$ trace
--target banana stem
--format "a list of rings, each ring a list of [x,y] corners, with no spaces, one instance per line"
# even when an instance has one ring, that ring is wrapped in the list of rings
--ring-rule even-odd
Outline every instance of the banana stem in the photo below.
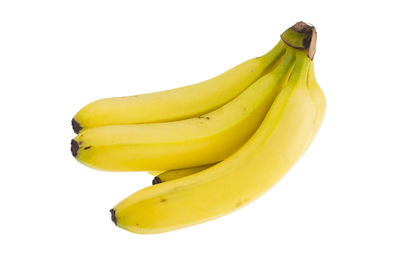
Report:
[[[308,59],[313,60],[316,50],[316,43],[317,35],[315,27],[309,24],[302,22],[298,22],[290,28],[285,31],[281,36],[281,40],[291,47],[302,50],[307,50]]]
[[[310,64],[312,61],[305,55],[304,51],[298,51],[300,50],[296,51],[296,56],[295,65],[289,81],[289,86],[293,87],[300,86],[300,85],[306,87],[307,81],[308,72]]]

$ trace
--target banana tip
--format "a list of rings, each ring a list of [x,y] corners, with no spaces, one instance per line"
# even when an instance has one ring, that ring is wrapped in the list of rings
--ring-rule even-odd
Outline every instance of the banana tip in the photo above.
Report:
[[[117,219],[115,214],[115,210],[113,209],[110,210],[111,216],[112,221],[116,224],[114,225],[117,225]]]
[[[78,153],[79,145],[79,144],[76,140],[72,139],[71,142],[71,151],[73,156],[76,157]]]
[[[152,185],[158,184],[162,182],[160,178],[157,176],[153,178],[155,179],[152,180]]]
[[[78,134],[82,128],[80,124],[73,118],[71,122],[73,130],[76,134]]]
[[[317,35],[315,27],[311,24],[300,21],[285,31],[281,36],[281,40],[291,47],[298,49],[306,50],[308,54],[309,60],[313,60],[316,50],[316,43]]]

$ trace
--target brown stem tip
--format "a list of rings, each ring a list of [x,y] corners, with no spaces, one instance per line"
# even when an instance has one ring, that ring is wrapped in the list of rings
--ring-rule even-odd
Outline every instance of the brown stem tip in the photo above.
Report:
[[[307,34],[307,38],[303,39],[303,45],[306,50],[308,50],[308,57],[312,60],[315,54],[316,46],[316,30],[314,26],[310,24],[300,21],[290,28],[299,33]]]
[[[73,130],[76,134],[78,134],[82,128],[78,122],[73,118],[71,122]]]
[[[314,27],[314,26],[308,23],[306,23],[302,21],[298,22],[291,27],[294,31],[301,33],[306,33],[311,32]]]
[[[316,40],[317,36],[315,27],[312,25],[301,21],[298,22],[283,33],[281,36],[282,41],[288,45],[297,49],[307,50],[308,56],[312,61],[315,54],[316,48]]]
[[[71,141],[71,151],[73,156],[75,157],[77,156],[79,147],[79,143],[73,139]]]
[[[157,184],[162,183],[161,179],[157,176],[153,178],[155,179],[152,180],[152,185],[153,185]]]
[[[115,214],[115,210],[113,209],[110,210],[111,216],[112,221],[116,224],[114,225],[117,225],[117,219]]]

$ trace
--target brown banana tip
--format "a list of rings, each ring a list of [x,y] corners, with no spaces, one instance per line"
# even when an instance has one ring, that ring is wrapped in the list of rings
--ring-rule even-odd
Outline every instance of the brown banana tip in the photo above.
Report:
[[[297,49],[306,50],[308,56],[310,60],[313,60],[315,53],[316,49],[316,45],[317,33],[315,27],[311,24],[302,21],[298,22],[287,30],[281,35],[281,40],[290,46]]]
[[[294,30],[300,33],[307,33],[312,32],[315,28],[312,24],[303,22],[304,21],[299,21],[291,27]]]
[[[76,140],[72,139],[71,142],[71,151],[73,156],[76,157],[78,153],[79,145],[79,144]]]
[[[158,184],[163,182],[162,181],[157,175],[155,178],[154,176],[154,179],[152,181],[152,185]]]
[[[316,30],[314,26],[312,24],[303,22],[304,21],[299,21],[301,22],[298,22],[290,28],[297,32],[302,33],[307,35],[307,38],[303,39],[303,45],[306,50],[308,50],[308,57],[312,60],[313,60],[316,50]]]
[[[115,214],[115,210],[113,209],[110,210],[111,216],[112,221],[116,224],[114,225],[117,225],[117,219]]]
[[[82,128],[80,124],[73,118],[71,122],[73,130],[76,134],[78,134]]]

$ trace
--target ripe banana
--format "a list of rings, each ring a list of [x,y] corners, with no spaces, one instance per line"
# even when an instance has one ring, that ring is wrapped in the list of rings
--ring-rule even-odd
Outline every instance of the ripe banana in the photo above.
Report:
[[[175,180],[150,186],[135,193],[116,205],[111,211],[113,220],[119,227],[135,233],[147,234],[164,232],[204,222],[227,214],[251,202],[273,186],[291,167],[299,158],[307,147],[319,126],[318,121],[325,108],[323,101],[316,101],[312,95],[316,87],[309,89],[307,81],[307,75],[309,71],[311,62],[306,50],[296,50],[296,60],[294,69],[286,86],[278,95],[261,125],[252,137],[238,150],[223,161],[209,168],[194,174]],[[320,100],[322,92],[318,91],[317,95]]]
[[[72,142],[72,151],[77,160],[90,167],[103,170],[114,171],[136,171],[177,169],[214,163],[224,159],[244,144],[260,125],[272,103],[281,89],[281,84],[287,80],[295,58],[294,50],[286,46],[286,52],[279,64],[273,71],[265,75],[256,81],[238,96],[227,104],[212,112],[195,118],[171,122],[127,125],[112,125],[87,129],[81,132]]]
[[[207,113],[220,107],[234,98],[264,74],[272,69],[278,60],[285,52],[285,44],[281,40],[273,49],[263,56],[249,60],[237,66],[214,78],[200,83],[165,91],[133,96],[108,98],[95,101],[82,108],[74,117],[72,121],[72,126],[75,133],[79,133],[82,129],[107,125],[113,125],[172,121],[185,119],[198,116]]]
[[[214,165],[215,164],[207,164],[209,165],[205,165],[187,168],[172,170],[167,171],[157,174],[152,181],[153,186],[154,185],[163,182],[171,181],[186,176],[199,172],[208,168]]]

